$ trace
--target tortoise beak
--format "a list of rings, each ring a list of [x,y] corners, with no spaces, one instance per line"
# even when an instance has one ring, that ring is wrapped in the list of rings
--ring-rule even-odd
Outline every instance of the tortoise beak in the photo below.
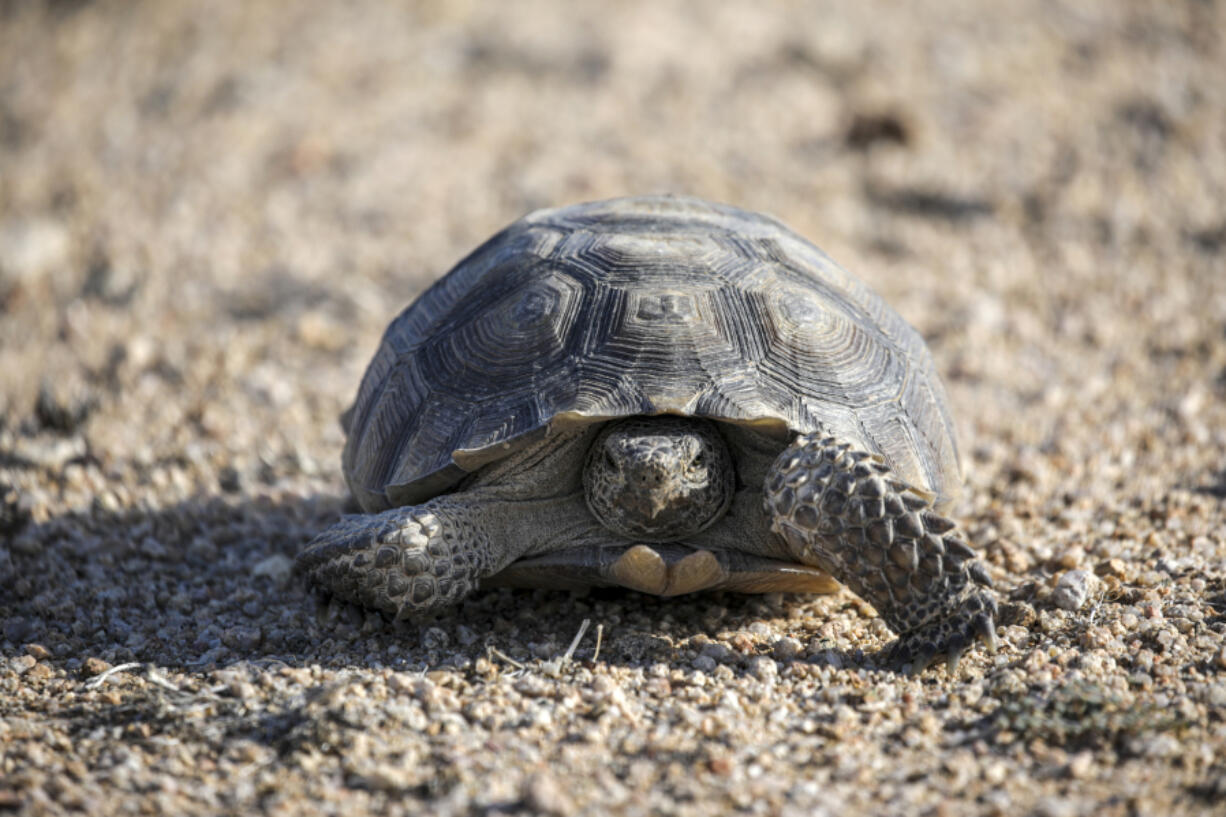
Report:
[[[670,496],[669,492],[654,491],[634,492],[625,499],[627,505],[636,512],[654,520],[669,504]]]
[[[666,500],[657,495],[653,495],[647,503],[644,509],[647,513],[650,519],[655,519],[668,504]]]

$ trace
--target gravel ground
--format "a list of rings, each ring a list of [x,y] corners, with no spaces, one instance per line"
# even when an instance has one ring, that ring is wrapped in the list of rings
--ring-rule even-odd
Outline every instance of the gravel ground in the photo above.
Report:
[[[0,813],[283,814],[934,814],[1141,815],[1226,813],[1226,49],[1226,3],[1173,1],[752,3],[20,2],[0,4]],[[890,635],[857,598],[712,595],[666,601],[627,593],[485,592],[435,622],[399,623],[318,597],[289,573],[294,553],[344,507],[338,422],[385,325],[400,307],[492,231],[534,207],[658,190],[693,194],[774,213],[867,280],[928,338],[950,391],[969,481],[959,514],[1002,592],[1002,651],[970,653],[954,678],[941,667],[908,679],[879,666]],[[591,623],[569,661],[564,657],[583,620]]]

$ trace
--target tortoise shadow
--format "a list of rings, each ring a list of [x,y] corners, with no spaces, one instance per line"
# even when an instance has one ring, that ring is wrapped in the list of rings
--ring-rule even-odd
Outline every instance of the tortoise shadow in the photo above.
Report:
[[[1210,474],[1208,479],[1195,482],[1189,486],[1190,491],[1220,499],[1226,499],[1226,468]]]
[[[626,666],[713,669],[700,655],[711,640],[741,633],[740,649],[719,661],[740,675],[757,655],[774,655],[782,665],[805,663],[849,668],[885,666],[880,658],[821,644],[812,630],[822,618],[795,615],[795,608],[819,597],[717,593],[663,599],[618,589],[598,589],[582,594],[560,591],[497,589],[479,591],[456,607],[425,620],[400,621],[323,596],[293,571],[293,557],[316,534],[346,511],[346,497],[326,496],[199,496],[162,508],[107,510],[98,506],[38,522],[22,521],[0,534],[0,655],[15,656],[38,643],[66,670],[87,672],[91,657],[112,664],[135,662],[188,671],[210,670],[235,664],[383,668],[416,671],[445,668],[469,671],[482,659],[515,668],[548,667],[566,653],[585,619],[591,624],[571,655],[573,660]],[[801,642],[802,651],[781,655],[770,646],[775,636],[789,636]],[[803,659],[805,641],[814,646]]]

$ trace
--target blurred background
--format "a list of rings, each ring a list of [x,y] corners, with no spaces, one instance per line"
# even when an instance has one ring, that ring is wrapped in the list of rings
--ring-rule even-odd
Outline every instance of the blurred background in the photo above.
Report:
[[[1046,461],[1088,463],[1107,447],[1139,449],[1138,434],[1209,434],[1167,426],[1195,416],[1222,389],[1226,230],[1226,70],[1223,4],[1185,0],[1066,2],[627,2],[28,2],[9,0],[0,4],[0,393],[8,443],[28,459],[65,457],[84,444],[102,465],[76,495],[49,495],[34,505],[80,504],[105,474],[139,473],[162,503],[265,473],[337,490],[338,414],[347,404],[385,324],[405,303],[493,231],[534,208],[647,191],[692,194],[775,214],[877,288],[928,338],[950,385],[965,444],[990,482],[1030,450]],[[38,430],[69,431],[88,422],[88,442],[48,451],[26,438]]]

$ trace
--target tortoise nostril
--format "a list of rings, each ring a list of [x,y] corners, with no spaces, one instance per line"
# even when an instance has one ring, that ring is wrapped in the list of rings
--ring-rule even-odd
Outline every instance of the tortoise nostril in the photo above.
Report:
[[[635,481],[645,486],[652,487],[662,484],[664,480],[664,476],[659,470],[651,468],[646,468],[638,471],[635,475]]]

